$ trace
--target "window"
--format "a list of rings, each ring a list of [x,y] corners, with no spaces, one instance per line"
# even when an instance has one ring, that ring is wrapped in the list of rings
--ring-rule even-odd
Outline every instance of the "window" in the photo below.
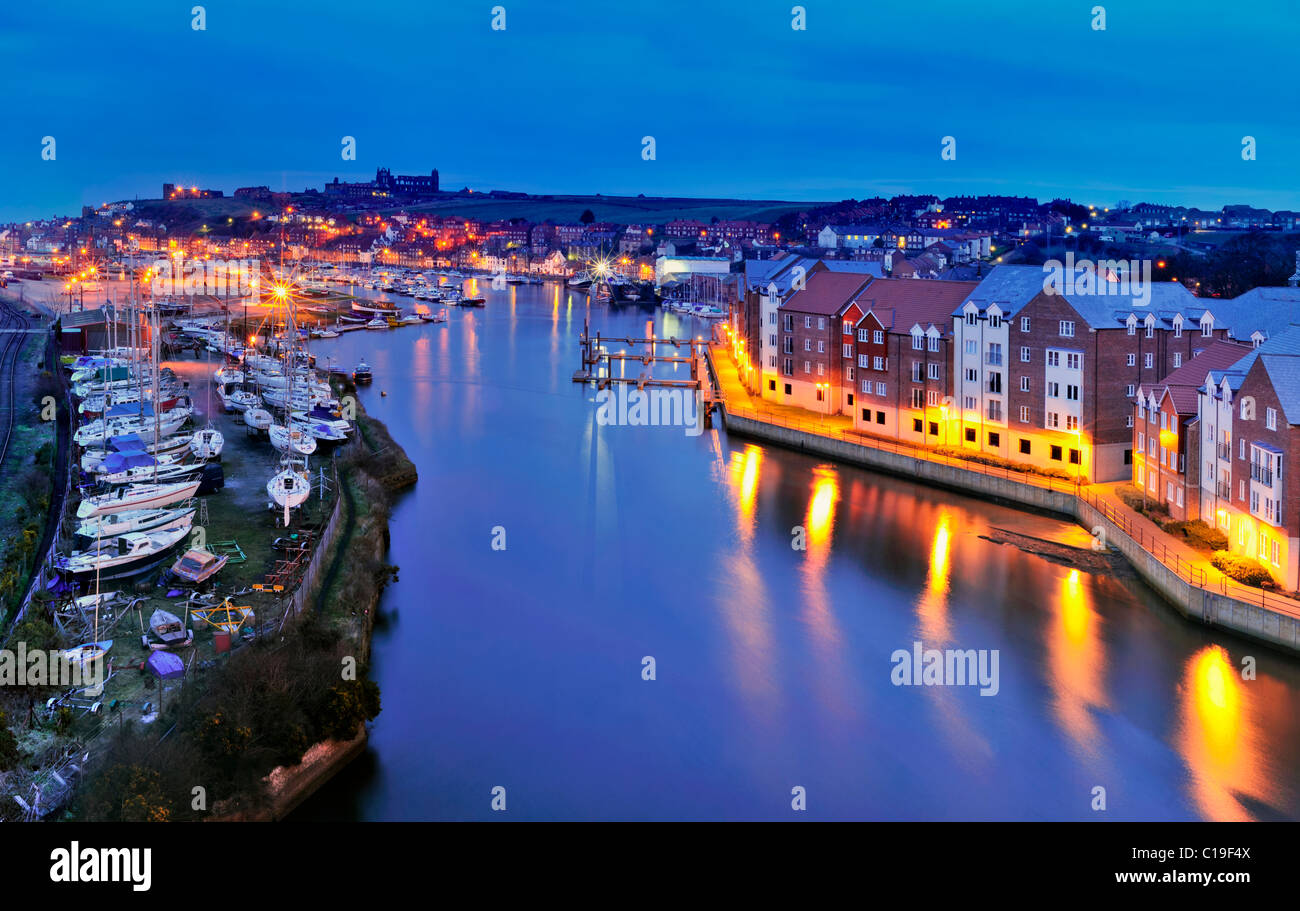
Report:
[[[971,396],[964,396],[964,408],[968,410],[974,410],[977,406],[977,401],[975,397]]]
[[[850,343],[845,343],[842,347],[842,357],[851,359],[853,356],[854,346]]]
[[[1062,461],[1063,455],[1062,447],[1058,445],[1050,445],[1050,459],[1056,461]]]
[[[873,330],[873,342],[876,344],[884,344],[884,334],[883,330]]]
[[[1144,369],[1151,369],[1154,365],[1154,357],[1153,353],[1146,353],[1144,356]]]
[[[989,320],[989,329],[998,329],[1001,325],[1001,317],[997,315],[990,315]]]
[[[938,390],[927,390],[927,405],[932,406],[938,406],[940,403],[940,394]]]
[[[935,436],[939,436],[939,426],[938,422],[931,421],[929,424],[929,431],[930,435]]]
[[[1154,331],[1154,325],[1149,320],[1145,327],[1145,338],[1152,338]]]
[[[776,391],[776,380],[769,380],[769,391]]]
[[[986,362],[990,365],[999,366],[1002,364],[1002,348],[1001,344],[995,343],[990,343],[986,358]]]
[[[1213,327],[1213,321],[1210,319],[1203,319],[1201,322],[1202,337],[1209,337],[1212,335]]]
[[[867,380],[863,380],[861,384],[861,390],[863,394],[868,395],[872,394],[872,385],[871,381]]]
[[[912,350],[922,350],[923,346],[922,337],[921,333],[917,332],[912,335]]]
[[[973,428],[965,428],[965,440],[968,442],[976,442],[977,438],[977,431]]]
[[[870,332],[866,329],[859,329],[857,335],[858,341],[866,343],[870,341]]]
[[[826,326],[826,322],[824,317],[819,317],[817,326],[818,330],[825,330]]]
[[[1003,421],[1002,404],[999,400],[990,400],[988,403],[987,414],[988,420],[999,422]]]
[[[873,369],[879,371],[884,371],[886,368],[886,358],[877,356],[873,358]]]
[[[1019,443],[1019,452],[1022,454],[1027,455],[1031,454],[1031,441],[1026,438],[1020,438]]]
[[[803,363],[803,371],[806,375],[811,373],[811,362],[806,360]]]
[[[918,361],[911,361],[911,378],[913,382],[920,382],[922,379],[923,364]]]
[[[811,351],[811,338],[804,338],[804,351]]]
[[[968,355],[977,355],[978,351],[978,342],[974,339],[965,341],[965,353]]]
[[[1075,331],[1075,324],[1073,321],[1061,320],[1059,326],[1059,335],[1063,337],[1074,337]]]
[[[1073,415],[1067,415],[1066,420],[1066,430],[1072,432],[1078,430],[1078,417]]]
[[[825,372],[825,365],[821,362],[817,362],[817,376],[824,376]]]
[[[1136,387],[1132,384],[1127,384],[1126,387],[1126,396],[1130,397],[1134,397],[1136,393]]]
[[[1047,396],[1050,398],[1059,398],[1059,383],[1055,382],[1047,382]]]
[[[1020,359],[1022,363],[1027,363],[1031,362],[1031,348],[1027,346],[1022,346],[1020,349]]]
[[[919,433],[923,433],[923,421],[920,419],[913,419],[913,428],[914,432]]]
[[[1046,358],[1047,366],[1052,367],[1059,367],[1060,363],[1060,351],[1048,350],[1046,353]]]
[[[1145,433],[1139,430],[1138,435],[1138,449],[1145,450],[1146,446],[1145,439]]]
[[[1002,381],[1000,372],[990,372],[988,376],[988,392],[998,394],[1002,393]]]
[[[1127,334],[1131,336],[1135,335],[1136,331],[1136,324],[1134,320],[1130,320],[1127,325]]]
[[[824,390],[819,387],[815,389],[815,395],[816,401],[821,402],[824,400]]]
[[[924,390],[917,388],[911,388],[911,406],[914,408],[924,408]]]
[[[1068,369],[1077,370],[1081,369],[1081,355],[1077,353],[1067,353],[1066,358],[1066,366]]]
[[[1053,429],[1059,428],[1059,413],[1050,411],[1047,414],[1046,426]]]
[[[775,311],[773,311],[768,313],[769,319],[769,325],[776,325],[776,317],[777,315]]]
[[[969,326],[975,326],[977,323],[977,313],[972,311],[967,313],[966,318],[966,324]]]
[[[1239,439],[1239,458],[1244,461],[1246,458],[1246,442],[1245,438]]]
[[[1029,423],[1030,419],[1030,410],[1028,406],[1020,406],[1019,413],[1019,420],[1023,423]],[[1025,441],[1022,439],[1022,446]],[[1022,447],[1022,452],[1025,451]]]
[[[784,391],[787,396],[792,395],[792,388],[791,384],[786,383],[788,384],[784,384]]]
[[[988,432],[988,445],[995,448],[1000,448],[1000,434],[995,432]]]
[[[1126,427],[1131,429],[1134,425],[1134,417],[1130,414],[1126,416]]]
[[[879,411],[879,409],[876,413],[876,423],[879,425],[884,425],[886,422],[886,416],[884,411]]]
[[[1079,387],[1076,385],[1071,385],[1067,384],[1066,391],[1066,399],[1072,401],[1079,401]]]
[[[1182,328],[1183,322],[1181,316],[1176,317],[1174,325],[1174,335],[1177,339],[1182,337]]]
[[[928,338],[928,343],[927,347],[930,352],[939,352],[940,348],[939,344],[940,340],[937,335],[933,335]]]
[[[788,376],[792,376],[793,372],[793,358],[783,358],[783,375]],[[786,386],[786,395],[790,394],[790,388],[788,384]]]
[[[1020,321],[1020,331],[1025,332],[1030,332],[1030,317],[1022,317]]]
[[[775,348],[777,344],[777,336],[774,334],[769,334],[768,338],[768,342],[769,346]]]
[[[865,423],[869,423],[871,420],[871,415],[872,413],[870,409],[862,409],[861,413],[862,415],[861,420]]]
[[[1136,367],[1136,357],[1137,357],[1135,353],[1129,353],[1126,357],[1126,365],[1129,367]]]
[[[1020,391],[1025,392],[1031,391],[1031,381],[1029,376],[1021,376],[1019,385]]]
[[[790,313],[783,316],[783,327],[784,331],[789,332],[793,331],[793,317]]]
[[[1174,353],[1173,358],[1173,367],[1178,368],[1182,366],[1182,353]]]
[[[808,329],[812,327],[812,316],[805,316],[804,328]]]
[[[1270,407],[1266,409],[1266,418],[1265,423],[1268,430],[1277,430],[1277,411]]]
[[[783,339],[783,353],[789,354],[793,352],[793,336],[785,336]]]
[[[886,384],[883,382],[876,382],[876,395],[883,397],[886,395]]]
[[[1079,450],[1072,448],[1069,451],[1069,460],[1070,464],[1079,465],[1080,463],[1080,455]]]

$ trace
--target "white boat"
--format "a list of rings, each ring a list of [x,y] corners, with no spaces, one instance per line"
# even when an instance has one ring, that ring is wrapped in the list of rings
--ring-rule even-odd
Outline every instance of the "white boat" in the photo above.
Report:
[[[340,428],[333,422],[314,421],[309,419],[295,420],[291,424],[292,429],[308,435],[315,441],[330,442],[340,442],[347,439],[347,431]]]
[[[84,451],[81,460],[81,468],[88,473],[102,472],[106,470],[104,462],[113,455],[130,450],[138,450],[152,456],[161,463],[167,463],[184,456],[188,450],[192,435],[185,434],[165,438],[155,443],[148,443],[134,440],[126,441],[119,439],[110,441],[110,445],[117,443],[115,449],[88,449]]]
[[[142,465],[125,469],[117,472],[97,474],[96,479],[104,483],[114,485],[136,483],[174,483],[200,477],[203,470],[203,463],[186,463],[175,462],[168,464]]]
[[[267,493],[276,507],[288,510],[301,505],[311,493],[311,484],[305,469],[298,469],[290,460],[282,460],[282,468],[266,484]]]
[[[246,409],[243,415],[244,422],[247,426],[257,430],[267,430],[273,422],[273,418],[269,411],[259,407],[251,407]]]
[[[291,452],[298,455],[311,455],[318,447],[315,438],[309,433],[297,427],[288,427],[278,424],[272,424],[268,431],[273,447],[282,452]]]
[[[130,510],[125,512],[86,519],[76,526],[76,535],[91,539],[114,536],[138,531],[161,530],[182,527],[188,530],[192,525],[196,507],[191,506],[169,509]]]
[[[188,528],[129,533],[111,539],[101,540],[87,550],[75,552],[58,560],[56,566],[67,581],[80,582],[95,579],[116,579],[138,574],[156,566],[165,560],[169,551],[188,536]]]
[[[200,485],[200,481],[196,479],[190,481],[162,484],[143,483],[124,486],[105,494],[87,497],[78,505],[77,518],[84,519],[128,511],[162,507],[194,496]]]
[[[386,330],[391,328],[385,318],[376,318],[369,321],[365,324],[365,328],[369,330]]]
[[[226,394],[221,391],[217,392],[227,411],[243,412],[251,407],[255,407],[260,404],[260,397],[252,391],[242,389]]]
[[[73,437],[78,446],[86,447],[97,442],[102,442],[112,437],[135,434],[148,443],[156,442],[178,431],[190,417],[191,409],[178,407],[153,419],[110,419],[106,422],[101,418],[79,427]]]
[[[217,430],[210,426],[194,433],[190,448],[196,457],[203,460],[212,459],[220,460],[224,444],[224,436]]]

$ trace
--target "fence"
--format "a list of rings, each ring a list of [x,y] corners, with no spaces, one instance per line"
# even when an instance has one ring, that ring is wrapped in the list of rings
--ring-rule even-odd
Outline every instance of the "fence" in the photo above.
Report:
[[[317,539],[310,559],[294,590],[283,602],[284,610],[280,625],[281,630],[291,616],[297,617],[305,610],[309,602],[318,592],[322,575],[329,563],[333,545],[342,524],[343,504],[345,497],[341,487],[338,469],[338,457],[340,452],[348,451],[356,445],[354,441],[350,441],[335,451],[332,463],[332,475],[336,495],[334,504],[325,527]]]

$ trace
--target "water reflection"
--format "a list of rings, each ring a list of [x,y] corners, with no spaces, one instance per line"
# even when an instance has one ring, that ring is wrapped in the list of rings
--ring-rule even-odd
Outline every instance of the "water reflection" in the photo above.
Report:
[[[1080,752],[1091,757],[1105,755],[1105,744],[1094,717],[1094,710],[1106,706],[1103,682],[1106,665],[1099,628],[1099,619],[1090,603],[1090,590],[1085,584],[1078,569],[1070,569],[1061,580],[1055,620],[1049,627],[1047,640],[1050,680],[1053,693],[1053,708],[1059,722]]]
[[[1234,796],[1233,792],[1256,793],[1260,790],[1255,732],[1250,726],[1246,692],[1225,649],[1209,644],[1187,660],[1183,694],[1182,753],[1192,772],[1192,794],[1203,814],[1209,818],[1224,821],[1241,821],[1253,818]]]

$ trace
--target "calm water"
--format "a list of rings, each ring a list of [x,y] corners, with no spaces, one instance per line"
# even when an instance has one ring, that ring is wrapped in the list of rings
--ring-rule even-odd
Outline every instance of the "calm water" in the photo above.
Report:
[[[795,785],[807,790],[807,817],[830,819],[1088,819],[1093,787],[1105,787],[1108,819],[1297,818],[1300,810],[1300,665],[1264,648],[1185,623],[1133,578],[1082,574],[981,538],[992,526],[1087,545],[1079,528],[710,431],[692,439],[679,428],[597,426],[592,391],[571,383],[584,315],[605,333],[642,334],[651,318],[660,336],[707,331],[670,315],[593,306],[550,285],[492,293],[484,310],[452,310],[450,325],[348,334],[313,349],[350,367],[363,355],[375,369],[375,384],[361,395],[419,465],[420,482],[394,509],[390,560],[402,570],[385,597],[373,655],[384,704],[367,753],[299,813],[300,819],[492,819],[491,790],[504,785],[511,819],[785,819]],[[890,654],[919,640],[928,648],[999,649],[1000,692],[985,697],[972,687],[895,687]],[[1258,680],[1242,681],[1236,670],[1248,654],[1258,660]],[[791,548],[792,526],[807,528],[807,551]],[[656,659],[657,680],[642,680],[642,656]],[[496,526],[505,528],[506,550],[490,547]]]

